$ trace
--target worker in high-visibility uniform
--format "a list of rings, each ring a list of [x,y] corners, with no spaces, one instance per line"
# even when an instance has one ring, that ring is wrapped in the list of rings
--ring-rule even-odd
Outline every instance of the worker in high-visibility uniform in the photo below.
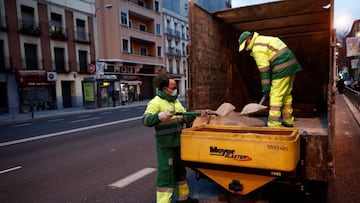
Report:
[[[267,125],[269,127],[281,127],[279,126],[293,127],[294,121],[292,103],[292,96],[291,94],[296,73],[300,72],[302,68],[292,52],[283,41],[276,37],[259,35],[257,32],[244,31],[239,38],[239,52],[244,50],[248,51],[255,61],[260,72],[261,83],[262,85],[263,96],[270,96],[270,107]]]
[[[158,167],[156,199],[158,203],[169,203],[172,201],[174,193],[177,197],[177,202],[192,203],[197,203],[198,200],[189,198],[189,187],[186,180],[186,170],[180,156],[180,135],[184,123],[193,121],[196,117],[192,115],[181,116],[174,115],[175,112],[185,112],[184,108],[177,98],[177,90],[176,81],[165,77],[158,86],[158,93],[148,104],[143,116],[143,125],[151,127],[155,127],[156,146]]]

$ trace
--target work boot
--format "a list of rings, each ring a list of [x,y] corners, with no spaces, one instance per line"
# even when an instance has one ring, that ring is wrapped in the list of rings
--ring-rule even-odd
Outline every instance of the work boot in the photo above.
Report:
[[[197,199],[193,199],[189,197],[187,200],[177,201],[175,202],[178,203],[199,203],[199,200]]]
[[[294,127],[294,125],[292,124],[283,123],[281,124],[285,127]]]

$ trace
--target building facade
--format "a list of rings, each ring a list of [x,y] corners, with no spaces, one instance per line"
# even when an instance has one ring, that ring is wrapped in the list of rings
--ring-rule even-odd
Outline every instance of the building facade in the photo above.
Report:
[[[164,45],[162,9],[162,0],[99,0],[95,2],[97,8],[105,4],[112,3],[112,9],[105,12],[101,12],[96,15],[98,39],[98,64],[104,64],[104,70],[100,70],[100,74],[109,75],[115,75],[118,81],[114,83],[115,94],[120,91],[124,91],[128,97],[133,92],[135,100],[148,99],[152,98],[155,92],[152,83],[154,77],[159,73],[165,70]]]
[[[67,0],[0,0],[0,14],[1,18],[0,41],[0,108],[3,113],[38,111],[77,106],[83,106],[82,87],[82,79],[89,76],[88,69],[89,64],[95,63],[95,55],[94,26],[93,22],[95,1],[71,1],[71,6]]]
[[[347,60],[347,64],[345,69],[347,68],[346,72],[348,72],[349,76],[352,80],[360,81],[360,20],[356,20],[355,22],[354,20],[352,27],[345,40],[345,47]]]
[[[171,11],[164,8],[163,11],[164,22],[165,48],[165,54],[166,72],[170,74],[176,81],[178,86],[178,91],[180,95],[184,95],[187,88],[187,74],[188,70],[187,55],[187,48],[189,41],[189,35],[188,18],[175,13]]]

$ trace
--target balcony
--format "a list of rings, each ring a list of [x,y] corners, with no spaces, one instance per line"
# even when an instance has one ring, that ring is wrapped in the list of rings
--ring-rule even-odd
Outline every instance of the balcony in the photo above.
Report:
[[[74,38],[76,42],[85,43],[90,43],[90,36],[89,36],[90,34],[86,32],[82,31],[75,31],[74,36]]]
[[[166,54],[174,56],[181,56],[181,50],[180,49],[176,49],[173,47],[168,47],[166,51]]]
[[[21,22],[19,26],[19,32],[23,34],[31,35],[35,36],[39,36],[41,35],[41,31],[39,25],[37,24],[31,23]]]
[[[180,31],[175,30],[170,28],[167,28],[165,34],[167,36],[168,40],[171,40],[172,36],[174,38],[176,42],[179,42],[180,40]]]
[[[34,59],[29,57],[30,58],[23,58],[21,59],[22,63],[22,68],[20,69],[25,70],[41,70],[42,68],[43,61],[38,59]]]
[[[0,20],[0,30],[5,31],[8,29],[7,21],[6,17],[1,17]]]
[[[0,73],[8,72],[12,72],[13,71],[12,69],[11,58],[9,57],[3,57],[5,58],[0,57]]]
[[[53,26],[55,25],[50,25],[50,29],[49,34],[51,38],[56,39],[62,40],[66,40],[68,39],[67,34],[64,28],[63,27]]]

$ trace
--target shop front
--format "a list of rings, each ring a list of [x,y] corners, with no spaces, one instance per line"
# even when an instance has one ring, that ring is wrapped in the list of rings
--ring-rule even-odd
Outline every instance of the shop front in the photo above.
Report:
[[[29,71],[23,70],[25,71],[18,71],[17,76],[19,87],[19,96],[20,112],[43,111],[48,110],[52,110],[57,109],[56,96],[55,81],[49,81],[47,77],[47,72],[40,70],[27,70]]]

